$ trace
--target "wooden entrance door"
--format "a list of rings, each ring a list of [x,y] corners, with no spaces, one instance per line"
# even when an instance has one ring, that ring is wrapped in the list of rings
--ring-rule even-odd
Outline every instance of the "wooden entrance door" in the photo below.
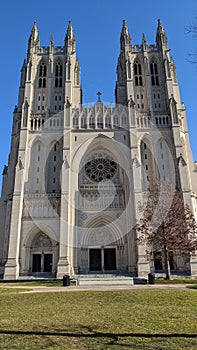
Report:
[[[104,251],[104,269],[105,271],[116,270],[116,249],[114,248],[105,248]]]
[[[101,271],[102,267],[101,260],[101,249],[90,249],[89,254],[90,254],[89,259],[90,257],[90,271]]]
[[[52,272],[52,254],[44,254],[44,271],[42,272]]]
[[[32,272],[41,272],[41,254],[33,254],[33,259],[32,268]]]

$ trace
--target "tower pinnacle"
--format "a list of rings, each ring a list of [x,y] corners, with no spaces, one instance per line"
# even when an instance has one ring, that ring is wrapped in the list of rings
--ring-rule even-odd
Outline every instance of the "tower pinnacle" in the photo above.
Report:
[[[34,21],[34,24],[32,28],[31,34],[29,40],[34,42],[35,43],[39,42],[39,36],[38,32],[37,25],[36,21]]]
[[[156,36],[156,42],[158,46],[163,46],[167,49],[168,48],[167,37],[165,33],[164,29],[161,23],[160,19],[158,19],[158,24]]]
[[[68,49],[69,47],[71,48],[71,52],[75,52],[75,37],[72,25],[72,21],[70,19],[69,24],[67,30],[67,32],[65,38],[65,45]]]
[[[146,38],[144,32],[142,35],[142,46],[144,51],[146,51],[148,48]]]
[[[39,35],[36,22],[35,20],[32,28],[31,33],[31,34],[29,38],[28,45],[28,55],[29,55],[31,50],[35,47],[39,46],[40,44]]]
[[[124,50],[126,47],[130,47],[131,43],[131,38],[129,33],[128,28],[126,24],[126,20],[123,20],[123,22],[121,34],[120,40],[121,44],[121,50]]]

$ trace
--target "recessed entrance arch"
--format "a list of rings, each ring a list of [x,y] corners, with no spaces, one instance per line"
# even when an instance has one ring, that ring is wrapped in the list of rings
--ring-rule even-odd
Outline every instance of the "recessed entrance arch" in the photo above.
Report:
[[[89,267],[90,271],[115,271],[116,269],[116,248],[109,248],[103,247],[101,248],[95,248],[89,249]]]
[[[52,242],[50,238],[44,233],[43,232],[39,232],[32,241],[30,253],[30,269],[32,274],[40,275],[43,274],[51,274],[53,269],[53,251]]]
[[[80,256],[80,271],[85,272],[106,272],[120,270],[126,270],[126,263],[124,257],[125,244],[124,239],[121,235],[120,231],[115,223],[110,220],[110,218],[104,216],[100,216],[90,222],[89,227],[85,231],[83,235],[81,243]]]

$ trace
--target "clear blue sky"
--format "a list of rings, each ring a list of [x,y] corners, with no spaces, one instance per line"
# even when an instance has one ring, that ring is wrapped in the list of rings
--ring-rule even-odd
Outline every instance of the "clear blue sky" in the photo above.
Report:
[[[181,97],[186,106],[191,145],[195,161],[197,158],[197,114],[196,110],[197,94],[196,86],[197,68],[188,62],[189,54],[195,50],[197,42],[190,35],[186,34],[185,27],[193,24],[197,11],[197,0],[191,0],[184,1],[178,0],[143,0],[139,1],[129,0],[57,0],[36,0],[32,1],[24,0],[9,0],[0,2],[0,41],[1,45],[0,64],[0,119],[1,123],[0,134],[0,171],[7,162],[10,146],[10,142],[13,110],[17,100],[21,66],[26,55],[28,39],[35,19],[37,22],[42,46],[48,45],[51,33],[54,38],[55,45],[63,45],[64,38],[69,19],[72,20],[77,43],[77,53],[81,67],[81,73],[83,92],[83,102],[95,102],[97,90],[102,91],[102,100],[106,102],[114,102],[114,93],[116,74],[116,67],[119,50],[119,39],[123,18],[127,21],[133,44],[140,44],[143,31],[149,44],[154,44],[158,18],[160,18],[168,37],[169,46],[177,68],[177,73],[181,91]]]

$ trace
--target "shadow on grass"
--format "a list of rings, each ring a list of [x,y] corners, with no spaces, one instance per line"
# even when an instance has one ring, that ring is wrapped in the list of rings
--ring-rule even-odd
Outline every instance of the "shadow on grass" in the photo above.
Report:
[[[111,338],[115,340],[118,340],[118,338],[134,337],[141,338],[197,338],[197,334],[193,333],[194,334],[182,333],[167,333],[169,334],[157,333],[150,334],[142,333],[109,333],[93,331],[90,327],[86,327],[89,332],[91,332],[92,333],[72,332],[60,332],[62,331],[56,332],[34,331],[28,331],[6,330],[0,330],[0,334],[11,335],[22,335],[22,336],[26,335],[43,336],[74,337],[72,338],[103,338],[101,337],[107,338]]]

